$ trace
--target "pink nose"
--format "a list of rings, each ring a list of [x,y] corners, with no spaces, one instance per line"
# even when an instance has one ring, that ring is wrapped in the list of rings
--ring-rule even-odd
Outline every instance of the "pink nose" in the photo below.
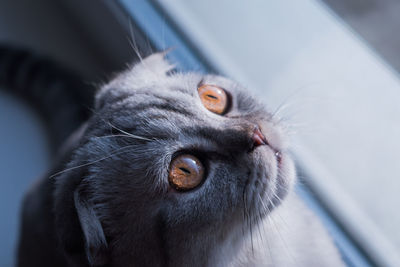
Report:
[[[267,145],[268,143],[265,137],[262,133],[258,127],[254,130],[252,138],[253,138],[254,143],[254,146]]]

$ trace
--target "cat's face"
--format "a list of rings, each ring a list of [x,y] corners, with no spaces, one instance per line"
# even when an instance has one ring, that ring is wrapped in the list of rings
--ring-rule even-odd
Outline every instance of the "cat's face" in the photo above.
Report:
[[[211,75],[168,73],[172,67],[163,58],[163,54],[154,54],[107,84],[98,93],[95,115],[89,122],[82,145],[77,151],[74,160],[83,164],[90,162],[78,186],[94,209],[103,229],[112,263],[117,266],[131,266],[158,265],[185,266],[189,264],[202,266],[228,263],[223,259],[236,250],[255,224],[270,212],[285,196],[295,177],[293,164],[286,151],[286,145],[281,128],[269,113],[239,85],[225,78]],[[183,188],[171,181],[171,164],[177,157],[193,157],[202,170],[194,184]],[[214,112],[203,100],[197,88],[205,85],[210,85],[220,88],[226,96],[222,112]]]

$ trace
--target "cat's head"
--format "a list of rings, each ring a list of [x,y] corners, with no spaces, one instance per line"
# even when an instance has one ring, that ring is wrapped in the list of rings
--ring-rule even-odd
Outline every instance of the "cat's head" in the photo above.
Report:
[[[266,216],[285,196],[292,184],[295,176],[292,161],[287,153],[286,142],[281,128],[271,114],[266,111],[262,105],[237,83],[220,76],[170,72],[173,67],[164,58],[164,54],[158,53],[150,56],[118,76],[100,89],[96,97],[96,107],[69,165],[70,170],[57,177],[57,185],[55,197],[56,222],[60,229],[60,237],[68,253],[79,252],[79,248],[85,247],[90,263],[101,265],[111,261],[113,266],[186,266],[190,264],[200,266],[222,264],[221,260],[235,251],[250,232],[251,226]]]

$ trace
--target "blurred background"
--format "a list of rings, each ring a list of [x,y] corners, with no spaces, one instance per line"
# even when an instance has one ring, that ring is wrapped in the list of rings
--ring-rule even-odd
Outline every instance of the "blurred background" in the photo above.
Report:
[[[301,181],[310,191],[341,230],[358,248],[371,265],[400,266],[400,164],[400,33],[400,2],[396,0],[300,0],[296,1],[184,0],[117,0],[113,1],[43,0],[0,0],[0,44],[32,50],[79,74],[84,82],[94,87],[137,59],[132,46],[136,46],[144,54],[174,46],[175,50],[170,57],[184,69],[204,71],[211,70],[232,77],[259,95],[272,112],[277,112],[288,126],[292,141],[293,152],[300,170]],[[0,210],[2,214],[0,224],[0,266],[12,266],[18,228],[19,207],[23,195],[32,183],[49,168],[56,149],[50,140],[47,124],[31,106],[0,84]],[[0,58],[0,76],[4,60]]]

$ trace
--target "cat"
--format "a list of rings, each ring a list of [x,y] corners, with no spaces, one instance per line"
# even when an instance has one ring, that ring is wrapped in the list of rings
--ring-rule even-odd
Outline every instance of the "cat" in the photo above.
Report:
[[[267,111],[261,103],[238,84],[222,76],[175,72],[174,66],[165,59],[165,53],[155,53],[142,60],[101,87],[96,94],[93,114],[69,139],[61,150],[56,167],[30,189],[24,200],[18,254],[18,266],[114,266],[118,267],[141,266],[340,266],[345,265],[332,241],[318,220],[292,191],[296,178],[294,163],[290,156],[284,130],[277,119]]]

